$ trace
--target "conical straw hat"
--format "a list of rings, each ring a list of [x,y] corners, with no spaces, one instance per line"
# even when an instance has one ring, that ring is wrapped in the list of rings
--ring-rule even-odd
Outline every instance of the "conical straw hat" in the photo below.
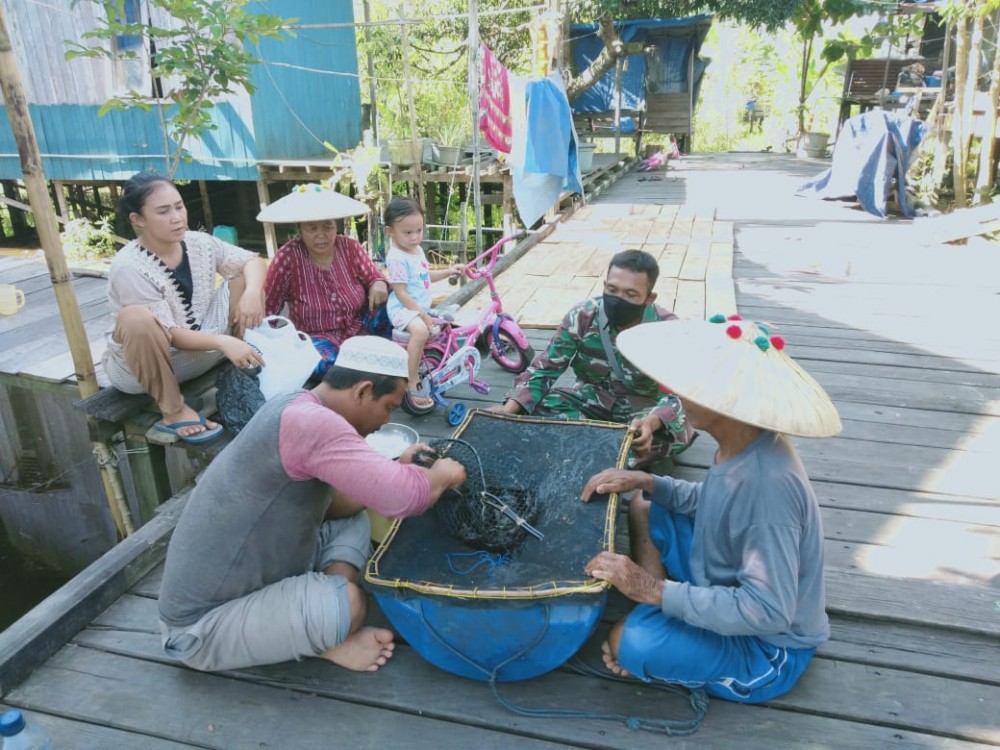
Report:
[[[289,194],[262,209],[256,217],[258,221],[272,223],[295,223],[330,220],[365,214],[369,209],[365,204],[327,188],[323,184],[313,183],[295,186]]]
[[[784,341],[765,326],[742,320],[730,320],[716,315],[720,322],[690,321],[668,321],[643,324],[621,332],[615,342],[622,354],[638,368],[685,400],[738,421],[776,432],[805,437],[827,437],[839,433],[842,429],[838,412],[824,389],[784,351]]]

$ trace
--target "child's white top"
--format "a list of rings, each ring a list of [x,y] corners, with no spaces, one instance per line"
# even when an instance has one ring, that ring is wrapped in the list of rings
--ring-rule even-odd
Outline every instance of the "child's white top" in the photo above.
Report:
[[[405,284],[406,291],[422,310],[427,311],[432,305],[431,284],[428,261],[422,248],[418,246],[416,253],[409,253],[392,244],[386,256],[387,276],[390,285],[400,283]],[[392,290],[387,301],[387,312],[390,319],[406,308]]]

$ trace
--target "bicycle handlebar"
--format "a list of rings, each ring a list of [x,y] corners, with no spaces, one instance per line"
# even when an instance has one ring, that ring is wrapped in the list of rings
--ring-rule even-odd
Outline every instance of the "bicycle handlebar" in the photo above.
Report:
[[[521,239],[529,234],[525,229],[521,231],[501,238],[492,246],[466,264],[465,269],[465,274],[469,279],[474,280],[481,278],[492,272],[493,268],[497,261],[500,248],[508,242]],[[489,262],[480,267],[478,263],[488,256],[491,256]]]

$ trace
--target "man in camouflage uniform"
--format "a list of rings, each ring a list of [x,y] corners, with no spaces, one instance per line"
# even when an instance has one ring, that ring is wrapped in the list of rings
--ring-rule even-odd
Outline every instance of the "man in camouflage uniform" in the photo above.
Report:
[[[684,416],[682,404],[676,395],[661,392],[657,384],[626,361],[613,345],[619,331],[641,323],[677,319],[673,313],[654,304],[656,294],[652,291],[659,273],[657,261],[645,251],[627,250],[614,255],[609,265],[603,296],[582,301],[568,312],[545,350],[537,355],[529,368],[516,379],[506,401],[497,410],[512,414],[526,414],[629,423],[634,433],[633,450],[642,464],[680,453],[691,443],[694,435]],[[572,368],[577,381],[569,387],[555,387],[555,383],[568,368]]]

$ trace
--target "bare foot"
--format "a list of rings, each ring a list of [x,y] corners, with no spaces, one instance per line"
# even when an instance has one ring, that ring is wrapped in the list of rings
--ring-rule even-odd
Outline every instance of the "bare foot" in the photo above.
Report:
[[[607,669],[616,675],[624,677],[633,677],[630,673],[619,665],[614,654],[612,652],[611,647],[607,641],[602,643],[602,657]]]
[[[364,627],[350,635],[338,645],[321,653],[320,656],[350,670],[374,672],[387,663],[394,651],[393,633],[387,629],[371,627]]]
[[[181,410],[170,414],[163,414],[162,421],[164,425],[168,425],[186,421],[198,422],[201,418],[198,412],[186,404]],[[214,422],[206,419],[204,426],[198,424],[182,428],[177,431],[178,436],[189,437],[198,434],[207,430],[215,429],[218,425]]]

